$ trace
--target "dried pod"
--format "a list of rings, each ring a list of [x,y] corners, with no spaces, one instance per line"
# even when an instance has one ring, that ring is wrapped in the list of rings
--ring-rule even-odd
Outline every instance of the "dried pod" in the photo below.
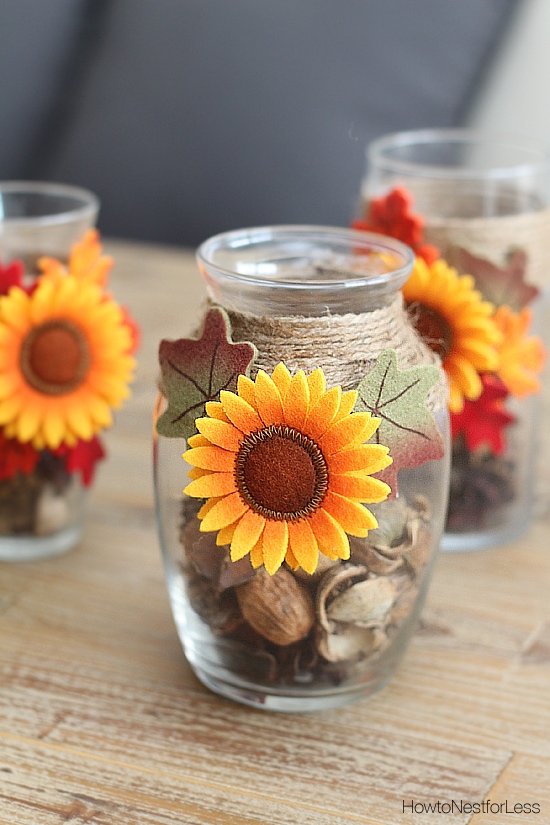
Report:
[[[397,590],[393,581],[384,577],[378,577],[358,582],[342,593],[334,598],[327,607],[327,617],[331,621],[353,624],[360,627],[371,628],[384,623],[386,617],[396,598]]]
[[[186,556],[195,571],[209,580],[217,582],[226,553],[226,549],[216,545],[216,537],[214,533],[200,533],[200,521],[194,517],[185,527],[183,534],[183,540]]]
[[[205,577],[196,576],[188,580],[187,590],[190,602],[193,609],[206,623],[214,635],[224,635],[236,629],[242,621],[238,605],[233,591],[228,591],[220,595],[213,586]]]
[[[367,579],[368,575],[368,571],[363,565],[341,564],[336,567],[330,569],[323,577],[317,592],[316,605],[316,611],[319,624],[325,630],[329,632],[333,630],[333,624],[329,619],[327,615],[327,605],[340,593],[344,592],[356,582]]]
[[[433,542],[432,533],[427,523],[419,518],[414,520],[410,524],[410,534],[409,545],[406,551],[406,560],[416,575],[421,572],[428,562],[431,555]]]
[[[385,555],[383,547],[377,546],[373,546],[368,539],[361,539],[350,537],[350,546],[351,550],[350,561],[355,564],[360,564],[367,568],[369,572],[378,575],[386,575],[393,572],[399,568],[403,563],[401,556],[394,557]]]
[[[265,638],[277,645],[289,645],[306,637],[314,624],[314,612],[313,603],[309,593],[287,570],[281,568],[272,577],[263,569],[258,570],[252,580],[236,588],[238,602],[243,616],[252,627]]]
[[[317,582],[327,570],[340,564],[339,558],[334,560],[329,558],[320,552],[319,554],[317,567],[313,574],[308,573],[300,567],[296,570],[292,572],[294,576],[308,583]]]
[[[349,660],[361,655],[368,655],[376,650],[377,644],[377,638],[375,633],[372,629],[351,625],[336,633],[320,633],[318,639],[318,651],[323,658],[330,662],[337,662]]]
[[[233,563],[230,558],[228,549],[224,547],[225,551],[225,556],[223,560],[219,574],[218,583],[219,590],[223,590],[234,587],[249,581],[256,576],[256,572],[251,564],[249,555]]]

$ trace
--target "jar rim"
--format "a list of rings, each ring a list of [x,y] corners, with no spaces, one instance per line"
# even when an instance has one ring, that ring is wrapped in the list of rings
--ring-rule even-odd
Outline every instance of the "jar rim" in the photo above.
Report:
[[[366,149],[367,160],[371,164],[384,171],[421,177],[426,176],[441,178],[468,179],[472,178],[497,179],[523,177],[537,173],[547,173],[550,169],[550,149],[544,142],[518,133],[480,130],[472,128],[441,128],[404,131],[387,134],[371,142]],[[427,147],[431,145],[440,147],[452,144],[461,145],[468,149],[499,148],[524,154],[524,160],[506,163],[493,161],[489,164],[469,165],[456,165],[406,159],[395,156],[401,150]]]
[[[72,222],[79,219],[97,214],[100,206],[99,198],[91,191],[85,188],[68,184],[44,181],[14,180],[12,181],[0,181],[0,222],[12,226],[34,226],[55,225]],[[70,209],[66,207],[60,210],[41,215],[17,215],[11,216],[5,212],[3,202],[3,195],[16,195],[28,196],[37,195],[43,197],[74,199],[76,205]]]
[[[201,244],[196,251],[196,259],[200,270],[211,275],[215,272],[220,277],[239,284],[291,291],[305,290],[320,294],[336,290],[386,286],[391,289],[397,289],[403,284],[409,275],[414,262],[414,254],[411,248],[396,239],[375,233],[354,229],[303,224],[305,225],[271,225],[233,230],[212,236]],[[269,243],[289,243],[298,242],[324,242],[326,246],[345,247],[358,251],[395,254],[401,259],[401,265],[384,273],[350,277],[350,273],[343,270],[334,277],[324,277],[318,280],[286,278],[282,280],[254,275],[242,268],[239,272],[216,259],[218,253],[254,247]]]

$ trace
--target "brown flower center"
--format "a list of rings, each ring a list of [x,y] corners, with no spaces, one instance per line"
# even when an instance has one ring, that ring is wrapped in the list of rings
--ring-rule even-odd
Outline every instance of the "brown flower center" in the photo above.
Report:
[[[280,520],[297,520],[313,512],[320,504],[328,488],[328,475],[326,462],[320,449],[314,441],[299,431],[287,426],[273,425],[246,436],[238,451],[236,465],[236,475],[238,488],[242,496],[252,509],[271,519]]]
[[[411,302],[407,307],[410,319],[416,329],[427,345],[443,359],[450,353],[453,340],[453,332],[451,326],[444,317],[430,307],[420,302]]]
[[[83,380],[88,370],[90,362],[89,346],[85,337],[77,326],[63,319],[49,321],[31,330],[24,340],[21,352],[21,369],[27,382],[38,391],[48,395],[60,395],[75,389]]]

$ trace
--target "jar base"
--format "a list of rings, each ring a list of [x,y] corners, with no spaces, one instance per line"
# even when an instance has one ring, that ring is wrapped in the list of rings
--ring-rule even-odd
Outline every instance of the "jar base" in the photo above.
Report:
[[[0,561],[11,562],[18,562],[35,561],[58,556],[68,552],[80,542],[82,535],[82,526],[78,523],[48,536],[34,536],[30,535],[12,536],[0,536]]]
[[[195,667],[193,671],[202,684],[218,695],[247,706],[262,710],[286,713],[307,713],[333,709],[353,704],[361,700],[365,700],[384,687],[387,682],[391,679],[391,675],[374,683],[336,692],[332,691],[324,693],[304,695],[292,695],[255,689],[235,684],[221,679]]]
[[[473,552],[493,548],[507,544],[521,537],[529,528],[531,520],[527,518],[515,523],[491,530],[459,533],[445,532],[442,537],[439,549],[443,552]]]

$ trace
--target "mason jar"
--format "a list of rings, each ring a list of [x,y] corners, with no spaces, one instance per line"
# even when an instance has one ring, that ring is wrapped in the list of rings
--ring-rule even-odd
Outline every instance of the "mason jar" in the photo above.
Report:
[[[393,239],[342,229],[307,226],[275,226],[239,230],[212,237],[198,248],[197,262],[205,283],[206,305],[189,337],[160,343],[160,391],[155,412],[154,467],[158,527],[172,612],[186,657],[199,679],[216,693],[253,706],[280,711],[307,711],[343,705],[377,691],[394,673],[408,645],[425,598],[444,523],[449,471],[447,386],[439,359],[423,342],[409,321],[400,290],[412,269],[413,251]]]
[[[82,535],[86,488],[79,473],[72,472],[64,449],[35,448],[28,442],[5,436],[3,421],[0,427],[0,561],[24,562],[55,556],[66,552],[77,545]],[[77,187],[51,182],[21,181],[0,181],[0,269],[2,273],[0,297],[7,296],[14,285],[27,292],[32,291],[40,275],[38,261],[45,256],[66,262],[74,244],[82,239],[86,231],[95,225],[99,207],[98,198],[90,191]],[[47,369],[50,374],[55,365],[49,351]],[[3,380],[6,366],[3,360],[1,370]]]
[[[389,231],[414,246],[421,267],[432,279],[432,295],[427,286],[420,297],[412,286],[404,289],[412,317],[419,317],[418,306],[429,304],[433,322],[423,326],[432,346],[445,349],[444,366],[452,370],[465,391],[462,402],[451,408],[452,457],[449,505],[442,546],[446,550],[476,550],[505,544],[524,533],[530,527],[537,500],[537,456],[540,451],[540,404],[550,286],[550,210],[548,199],[550,176],[550,154],[546,146],[526,136],[469,129],[438,129],[395,133],[381,137],[367,146],[367,170],[361,189],[360,219],[370,228],[375,211],[383,232]],[[494,323],[495,360],[479,355],[484,343],[479,332],[489,334],[488,323]],[[476,300],[492,307],[491,316],[468,319],[465,310]],[[446,266],[458,276],[445,304],[440,276]],[[474,283],[466,302],[457,284]]]

